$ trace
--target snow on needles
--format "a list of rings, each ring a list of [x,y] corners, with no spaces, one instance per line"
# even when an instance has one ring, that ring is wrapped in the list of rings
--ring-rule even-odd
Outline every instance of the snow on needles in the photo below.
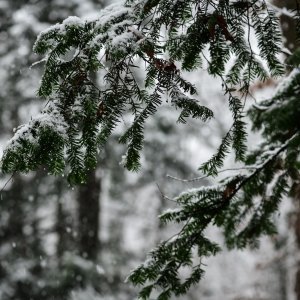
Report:
[[[274,93],[275,96],[283,92],[289,86],[291,81],[300,73],[300,69],[298,68],[294,68],[290,74],[286,77],[283,80],[277,87]]]
[[[116,19],[124,15],[128,15],[133,16],[133,14],[132,7],[126,6],[121,2],[111,4],[101,11],[97,19],[96,23],[96,27],[104,26],[105,25]]]
[[[133,7],[126,6],[123,2],[118,2],[110,5],[100,11],[97,17],[82,19],[75,16],[71,16],[66,19],[60,24],[56,24],[43,31],[39,34],[34,46],[34,50],[37,44],[39,44],[41,40],[53,32],[55,32],[60,35],[65,35],[68,28],[77,27],[82,27],[86,24],[90,23],[94,23],[93,30],[96,36],[87,44],[91,47],[105,42],[109,46],[116,47],[114,48],[125,46],[132,43],[133,39],[137,40],[139,38],[136,33],[136,29],[134,30],[133,26],[136,20],[136,16],[133,11]],[[48,38],[48,44],[50,42]],[[120,31],[121,27],[123,30]]]
[[[54,131],[59,135],[65,139],[67,138],[67,128],[68,126],[63,117],[59,111],[57,107],[57,101],[50,101],[45,109],[36,117],[26,124],[19,126],[16,130],[13,136],[7,143],[6,151],[11,150],[15,150],[20,146],[20,141],[25,140],[32,144],[38,143],[37,139],[38,135],[34,133],[36,129],[41,128],[46,128],[46,127],[50,128]]]

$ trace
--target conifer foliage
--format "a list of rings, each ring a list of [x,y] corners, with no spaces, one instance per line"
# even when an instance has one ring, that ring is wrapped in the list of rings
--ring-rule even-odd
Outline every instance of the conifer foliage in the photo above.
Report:
[[[182,193],[175,199],[179,209],[165,212],[160,217],[163,222],[173,222],[184,224],[180,232],[151,251],[146,262],[131,273],[127,280],[136,285],[143,285],[139,299],[149,299],[154,290],[158,291],[157,299],[162,300],[183,294],[203,277],[202,258],[215,254],[220,250],[219,246],[205,237],[205,230],[211,223],[223,229],[228,247],[245,248],[248,244],[255,246],[261,234],[271,234],[275,232],[272,217],[284,195],[293,191],[293,182],[299,180],[299,108],[297,95],[300,81],[299,71],[292,71],[290,81],[286,82],[274,97],[252,108],[250,112],[254,130],[262,130],[266,141],[254,153],[247,153],[244,105],[251,81],[284,75],[284,68],[278,58],[281,48],[281,37],[277,15],[273,7],[263,0],[186,0],[128,0],[124,5],[115,4],[101,11],[97,19],[87,20],[71,17],[41,33],[34,46],[34,51],[44,57],[45,69],[38,95],[46,100],[46,106],[38,117],[19,127],[4,152],[2,163],[2,172],[26,172],[45,166],[53,175],[67,172],[70,184],[84,183],[88,170],[95,168],[98,154],[125,113],[132,112],[132,125],[122,134],[120,141],[128,146],[123,165],[134,172],[140,168],[140,152],[143,146],[145,121],[154,114],[167,96],[170,100],[170,105],[179,111],[178,122],[185,123],[188,117],[197,118],[206,121],[213,117],[213,112],[197,101],[197,91],[191,83],[184,79],[184,71],[190,71],[204,66],[211,75],[220,77],[232,116],[232,126],[223,139],[215,155],[199,168],[207,176],[217,175],[227,154],[233,150],[237,161],[245,164],[243,171],[226,179],[215,186],[203,187]],[[141,60],[145,66],[145,77],[142,83],[134,76]],[[180,278],[179,273],[182,267],[190,267],[191,273],[184,279]],[[95,72],[99,72],[103,80],[99,83],[93,80]],[[195,251],[199,259],[197,264],[194,258]],[[256,48],[252,43],[256,38]]]

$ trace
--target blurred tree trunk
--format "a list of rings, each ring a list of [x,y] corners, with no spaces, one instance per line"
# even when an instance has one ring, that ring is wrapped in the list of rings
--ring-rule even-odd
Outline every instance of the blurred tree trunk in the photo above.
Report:
[[[293,224],[294,226],[294,230],[296,237],[297,246],[299,251],[300,251],[300,184],[298,183],[295,189],[296,189],[296,191],[294,195],[295,205],[296,210],[295,211],[295,219]],[[295,286],[296,300],[300,300],[300,262],[298,261],[297,269],[296,273]]]
[[[281,14],[280,20],[281,22],[282,28],[282,32],[285,40],[284,41],[284,46],[292,52],[296,50],[299,46],[299,42],[297,42],[296,21],[294,20],[290,17],[285,14]],[[289,10],[295,10],[298,2],[299,2],[299,6],[300,4],[299,0],[273,0],[274,3],[277,7],[281,8],[285,8]]]
[[[55,184],[56,194],[57,198],[56,209],[56,214],[55,231],[58,237],[57,241],[56,250],[56,254],[58,259],[58,263],[61,264],[62,260],[61,259],[66,251],[72,251],[74,248],[73,238],[72,233],[74,229],[73,227],[71,213],[67,213],[64,209],[64,198],[63,200],[65,182],[62,178],[58,178]]]
[[[19,174],[15,174],[13,180],[12,186],[9,192],[7,193],[10,206],[9,210],[10,212],[8,222],[8,229],[7,236],[15,238],[16,242],[22,241],[21,244],[22,244],[24,236],[23,235],[23,230],[25,215],[23,209],[24,201],[23,196],[23,188],[24,184]]]
[[[99,233],[100,215],[100,202],[101,184],[101,180],[97,178],[95,169],[88,174],[87,183],[79,187],[78,192],[77,201],[78,199],[78,218],[79,222],[78,227],[78,244],[80,255],[85,258],[96,261],[99,249],[100,249]]]
[[[99,234],[100,218],[100,204],[101,182],[101,178],[97,178],[97,169],[95,170],[91,170],[87,177],[87,182],[83,185],[78,188],[78,217],[79,225],[78,223],[79,252],[81,256],[90,260],[95,261],[97,260],[98,252],[100,248]],[[97,74],[94,72],[90,74],[90,77],[96,85],[97,83]]]
[[[293,52],[299,48],[299,40],[297,39],[296,24],[295,20],[288,16],[283,13],[280,18],[281,23],[282,27],[282,31],[284,38],[284,46],[292,52]],[[296,190],[298,191],[294,194],[295,206],[295,220],[293,224],[298,248],[300,252],[300,184],[297,184]],[[273,0],[275,5],[280,8],[285,8],[289,10],[295,10],[298,4],[300,6],[300,1],[296,0],[284,0],[286,1],[278,0]],[[300,263],[298,263],[296,274],[294,291],[295,291],[296,300],[300,300]]]

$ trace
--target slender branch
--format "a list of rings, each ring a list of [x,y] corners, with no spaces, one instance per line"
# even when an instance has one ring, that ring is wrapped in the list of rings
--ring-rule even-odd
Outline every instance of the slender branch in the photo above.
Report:
[[[183,179],[167,174],[166,177],[174,180],[186,183],[193,182],[201,181],[202,180],[210,177],[210,175],[205,175],[189,179]],[[231,168],[225,169],[218,171],[218,173],[222,173],[232,171],[250,170],[253,170],[258,168],[254,166],[244,166],[246,167],[235,168]]]
[[[10,181],[12,180],[16,173],[16,172],[17,171],[13,172],[11,176],[9,178],[5,183],[3,187],[1,188],[0,193],[2,193]]]

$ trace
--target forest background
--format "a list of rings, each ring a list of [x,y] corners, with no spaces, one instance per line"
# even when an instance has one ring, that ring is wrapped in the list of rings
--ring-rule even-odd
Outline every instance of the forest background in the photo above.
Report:
[[[201,100],[219,116],[207,124],[190,120],[186,125],[176,125],[177,113],[164,107],[147,123],[145,145],[142,158],[142,167],[138,173],[129,173],[119,164],[124,150],[117,142],[119,136],[117,131],[100,155],[97,170],[89,172],[86,186],[70,187],[65,178],[49,176],[44,169],[25,175],[15,174],[11,180],[8,176],[2,176],[2,186],[0,206],[0,298],[6,300],[45,299],[88,300],[107,299],[135,299],[138,290],[123,281],[131,270],[144,260],[147,252],[161,240],[171,235],[177,228],[164,226],[156,217],[166,209],[174,206],[163,194],[171,198],[185,189],[213,183],[205,179],[187,182],[180,180],[198,177],[197,167],[211,156],[230,125],[230,116],[219,81],[200,70],[189,75],[198,87]],[[0,75],[2,86],[0,92],[1,136],[2,146],[10,138],[14,129],[39,112],[43,105],[35,95],[43,71],[41,65],[31,65],[40,59],[31,50],[37,35],[51,25],[61,22],[69,16],[91,17],[114,1],[75,1],[46,0],[18,1],[1,0],[0,5]],[[278,234],[261,240],[260,248],[254,251],[250,249],[243,251],[224,251],[216,257],[208,259],[205,278],[180,299],[279,299],[300,299],[297,273],[300,214],[297,201],[287,199],[282,204],[278,218]],[[252,89],[257,99],[268,98],[273,92],[278,82],[270,81],[264,84],[253,85]],[[291,33],[291,22],[281,10],[285,32]],[[222,234],[213,228],[209,228],[209,235],[222,243]],[[293,51],[295,37],[286,34],[286,47]],[[258,137],[250,135],[249,140],[250,146]],[[233,160],[230,156],[225,167],[229,168]]]

